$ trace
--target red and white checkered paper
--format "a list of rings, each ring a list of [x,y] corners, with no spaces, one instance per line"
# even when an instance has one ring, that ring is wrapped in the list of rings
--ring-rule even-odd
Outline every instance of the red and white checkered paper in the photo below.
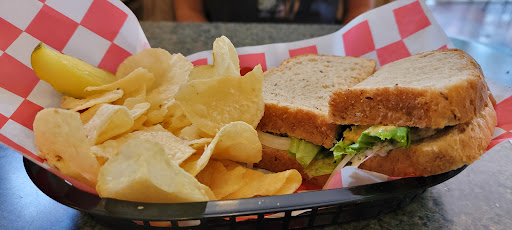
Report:
[[[29,159],[44,167],[49,168],[39,156],[34,143],[32,124],[36,113],[44,108],[59,107],[61,95],[53,90],[49,84],[38,79],[32,70],[30,62],[30,55],[34,47],[41,41],[50,47],[63,53],[79,58],[89,63],[114,72],[121,61],[130,55],[150,46],[134,14],[120,0],[0,0],[0,141],[16,150]],[[262,64],[263,70],[273,67],[277,67],[282,60],[299,54],[310,53],[345,56],[359,56],[374,59],[381,65],[418,53],[437,49],[452,48],[453,44],[435,20],[424,1],[412,0],[401,0],[386,5],[363,14],[335,33],[302,41],[237,48],[243,74],[258,64]],[[489,79],[491,90],[499,101],[495,108],[498,114],[498,125],[490,148],[503,141],[512,139],[512,89]],[[347,168],[340,172],[334,172],[328,188],[333,188],[393,179],[382,175],[365,176],[373,180],[350,180],[351,175],[363,175],[359,169]],[[211,51],[203,51],[186,57],[196,65],[212,63]]]

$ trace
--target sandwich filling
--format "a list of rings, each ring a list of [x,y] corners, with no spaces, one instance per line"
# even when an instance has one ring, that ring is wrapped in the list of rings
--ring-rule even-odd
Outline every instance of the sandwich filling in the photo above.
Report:
[[[297,160],[301,165],[308,176],[312,177],[330,174],[340,164],[343,166],[357,166],[368,157],[376,154],[384,156],[391,150],[397,148],[408,148],[411,142],[422,139],[435,134],[436,130],[427,128],[423,129],[406,127],[386,126],[350,126],[343,131],[343,134],[339,142],[329,149],[323,147],[298,138],[285,136],[280,136],[262,132],[258,132],[261,143],[266,146],[277,149],[288,151],[291,157]]]

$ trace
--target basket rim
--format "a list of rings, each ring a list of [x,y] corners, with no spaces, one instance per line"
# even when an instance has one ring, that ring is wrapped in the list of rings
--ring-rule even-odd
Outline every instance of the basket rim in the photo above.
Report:
[[[101,198],[96,195],[82,191],[71,185],[64,180],[24,157],[23,161],[25,169],[29,177],[39,190],[52,199],[66,206],[95,215],[119,219],[147,221],[193,220],[218,217],[247,216],[318,208],[323,207],[345,205],[362,205],[375,200],[401,196],[413,192],[419,192],[448,180],[463,171],[468,165],[464,165],[460,168],[440,174],[426,177],[412,177],[377,183],[336,189],[302,192],[292,194],[228,200],[182,203],[150,203],[126,201],[109,198]]]

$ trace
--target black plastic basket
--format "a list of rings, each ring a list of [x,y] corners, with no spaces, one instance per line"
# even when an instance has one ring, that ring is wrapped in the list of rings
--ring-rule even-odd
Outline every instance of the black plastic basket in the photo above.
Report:
[[[195,229],[294,229],[323,226],[363,219],[374,217],[382,213],[389,212],[406,205],[428,188],[448,180],[465,169],[465,166],[455,170],[434,176],[406,178],[385,182],[345,188],[319,191],[306,192],[284,195],[233,200],[187,203],[163,204],[132,202],[100,197],[80,190],[72,186],[62,179],[28,160],[24,159],[25,168],[30,178],[39,189],[51,198],[62,204],[90,214],[98,221],[104,224],[119,227],[139,228],[144,229],[160,226],[176,229],[182,228]]]

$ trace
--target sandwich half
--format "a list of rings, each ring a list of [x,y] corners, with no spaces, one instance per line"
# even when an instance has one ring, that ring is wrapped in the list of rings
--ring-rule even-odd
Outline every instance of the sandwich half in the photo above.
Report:
[[[482,72],[476,61],[462,50],[448,49],[428,52],[411,56],[385,65],[364,81],[350,88],[337,90],[331,95],[329,103],[330,117],[335,123],[346,127],[337,144],[332,149],[334,153],[342,158],[341,163],[348,165],[360,165],[360,168],[398,177],[413,176],[428,176],[452,170],[475,161],[484,153],[490,142],[496,123],[496,115],[492,105],[493,98],[489,91]]]
[[[427,176],[446,172],[474,162],[484,153],[490,142],[496,121],[492,98],[479,65],[464,50],[448,49],[422,53],[387,64],[374,72],[375,64],[372,60],[360,58],[307,55],[285,60],[279,68],[269,70],[265,73],[264,84],[265,114],[258,127],[263,147],[263,159],[256,166],[275,172],[296,168],[307,181],[320,185],[324,184],[335,167],[352,166],[397,177],[414,176]]]
[[[329,150],[338,141],[341,131],[340,126],[333,123],[329,117],[329,97],[335,90],[351,87],[361,82],[374,73],[376,64],[374,60],[364,58],[318,55],[308,54],[294,57],[283,61],[279,67],[270,69],[264,73],[263,95],[265,103],[265,113],[257,128],[263,147],[263,156],[261,161],[255,166],[275,172],[291,169],[297,169],[306,180],[319,185],[323,185],[336,165],[334,157]]]

